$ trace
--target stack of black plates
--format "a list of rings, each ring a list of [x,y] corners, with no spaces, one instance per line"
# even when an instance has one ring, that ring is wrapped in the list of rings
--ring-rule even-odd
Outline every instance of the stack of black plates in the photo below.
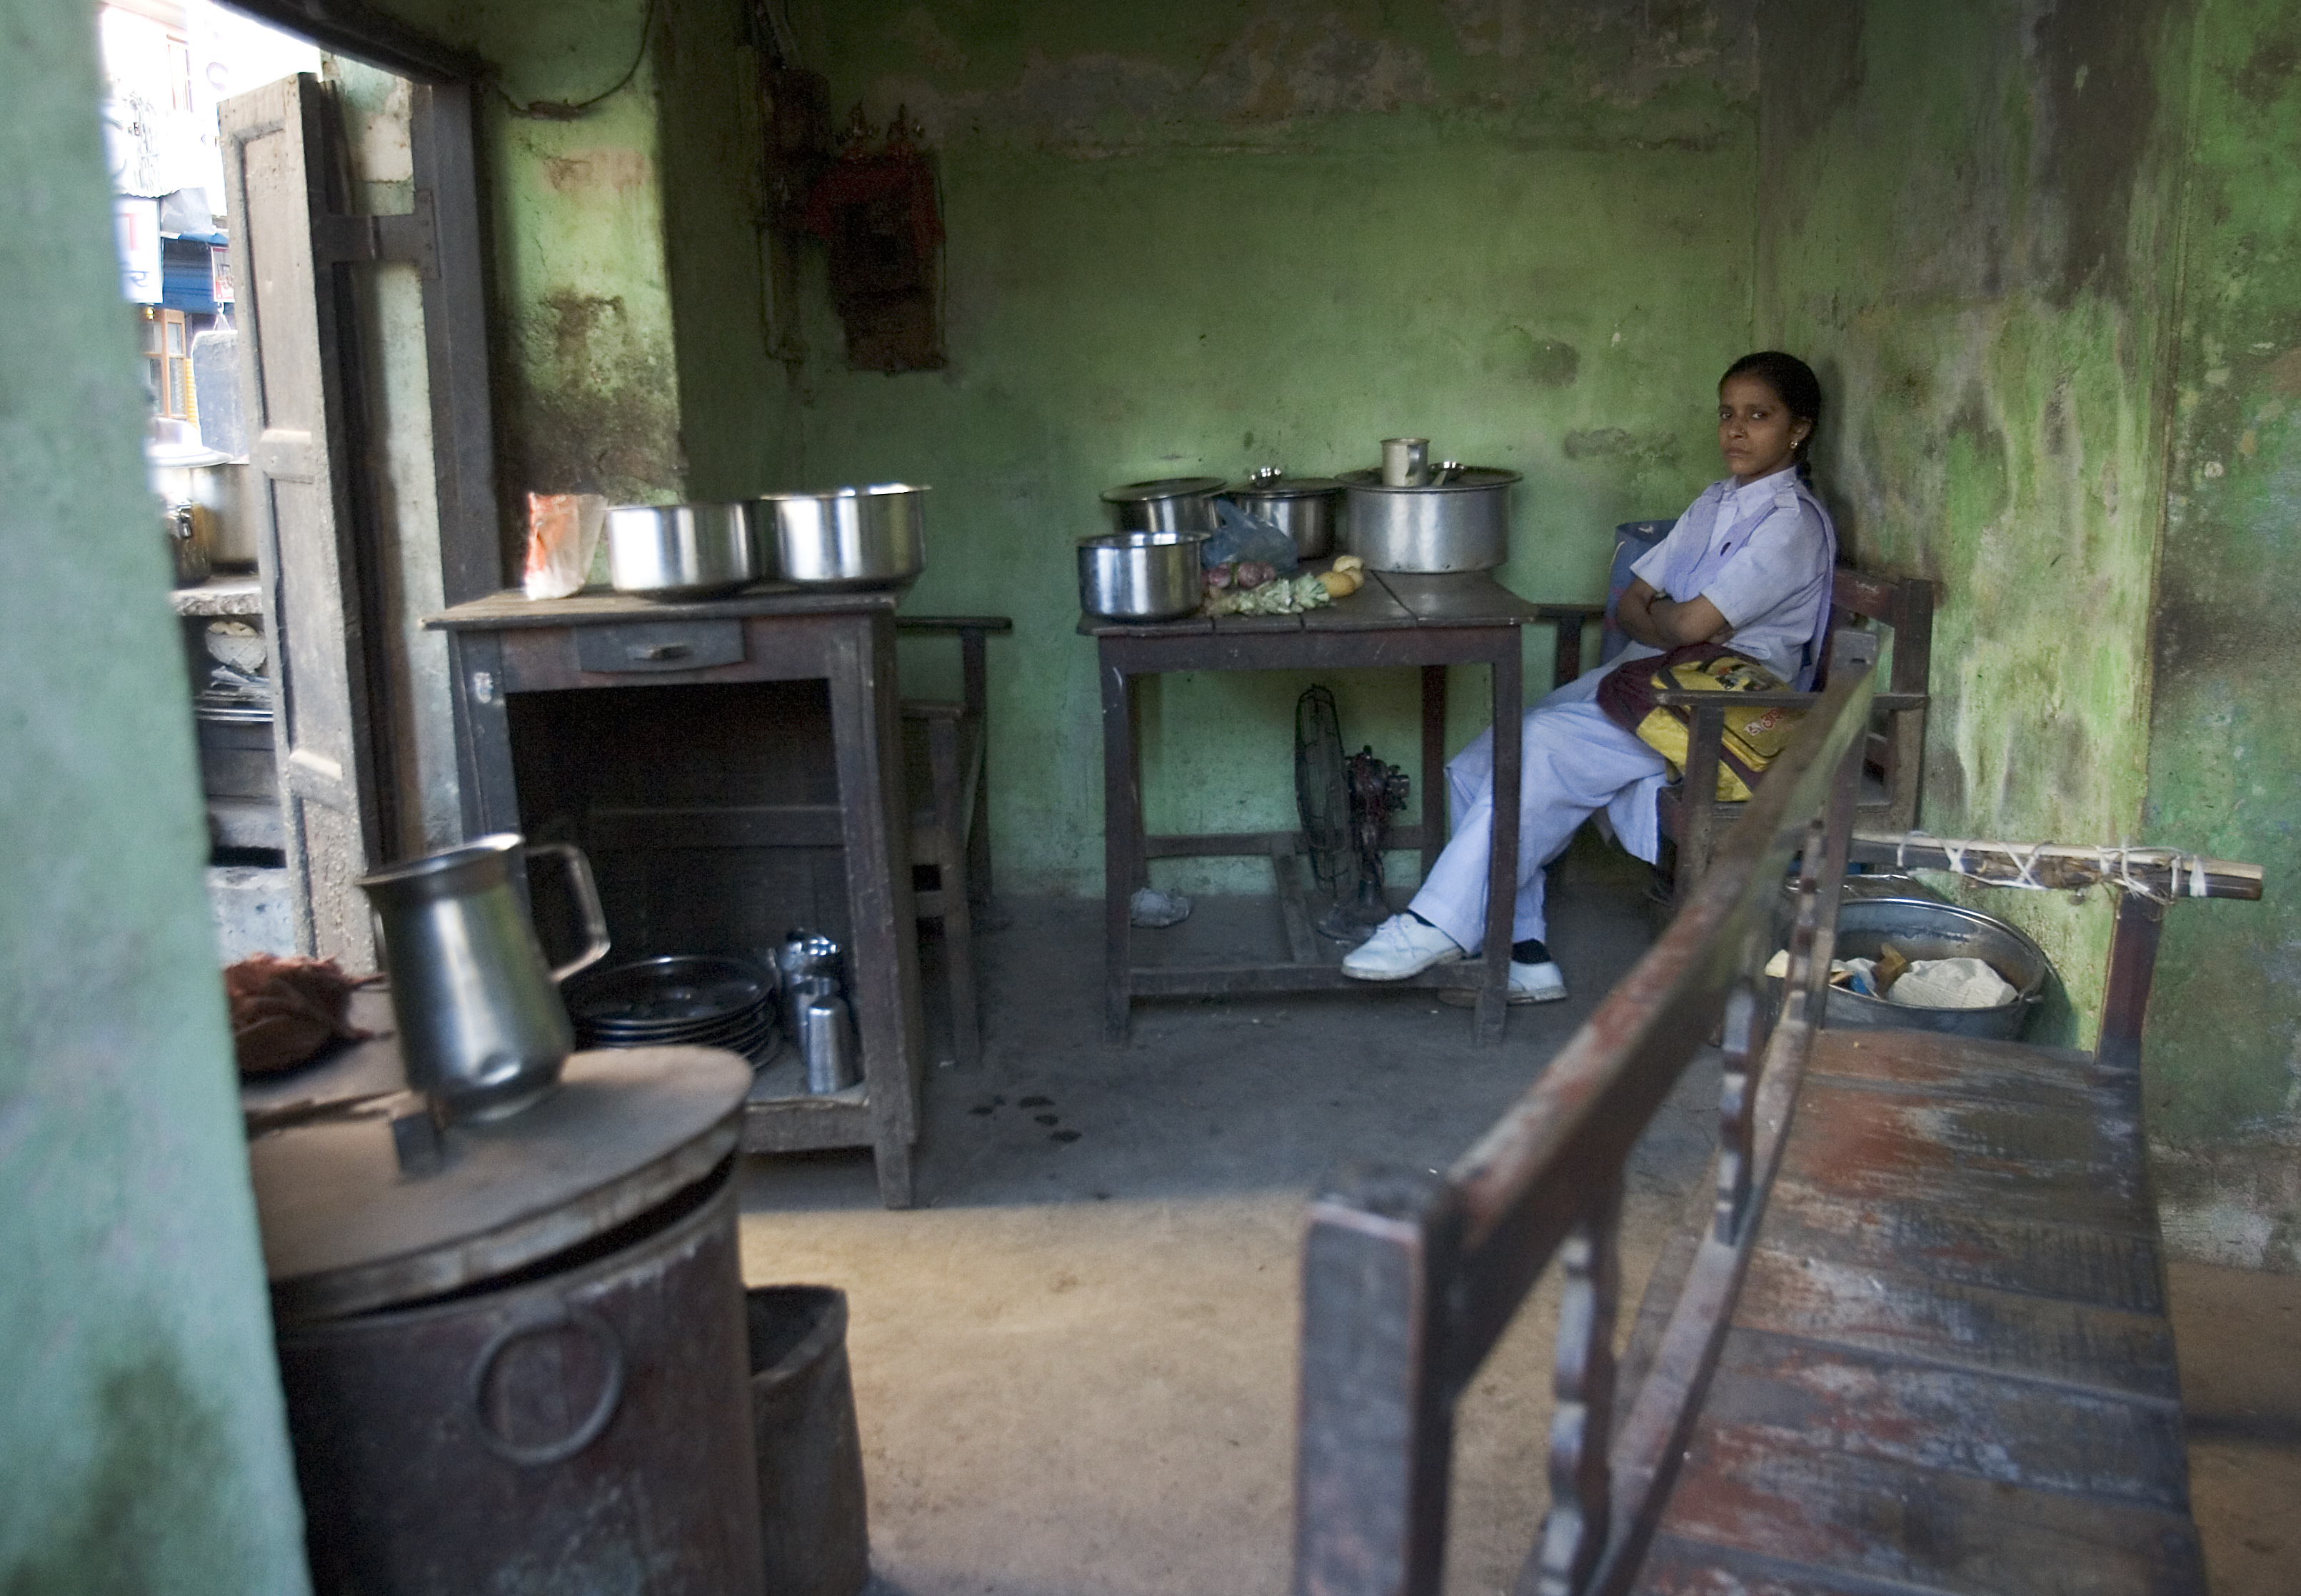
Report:
[[[681,956],[649,958],[587,973],[569,986],[565,999],[582,1046],[598,1049],[630,1049],[678,1045],[717,1047],[745,1055],[757,1067],[773,1056],[779,1043],[774,977],[749,961],[724,956]]]

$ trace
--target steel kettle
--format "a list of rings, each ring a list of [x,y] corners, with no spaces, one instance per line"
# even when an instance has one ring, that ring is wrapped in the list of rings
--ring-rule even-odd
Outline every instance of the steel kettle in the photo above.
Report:
[[[449,1119],[482,1122],[515,1113],[551,1090],[574,1043],[573,1027],[556,984],[605,957],[611,943],[587,857],[571,844],[528,844],[516,833],[499,833],[389,868],[360,879],[381,929],[408,1088],[431,1097]],[[583,921],[587,947],[576,958],[556,968],[548,965],[526,903],[526,861],[547,855],[564,860]]]

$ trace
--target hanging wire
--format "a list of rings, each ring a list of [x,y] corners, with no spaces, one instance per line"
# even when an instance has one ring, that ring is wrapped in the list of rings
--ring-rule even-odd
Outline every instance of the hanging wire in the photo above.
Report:
[[[635,52],[630,65],[614,85],[598,94],[579,102],[537,100],[523,105],[511,97],[502,88],[498,80],[490,79],[490,87],[514,116],[540,121],[568,121],[580,119],[592,108],[622,91],[632,82],[645,57],[657,13],[657,0],[648,0]]]

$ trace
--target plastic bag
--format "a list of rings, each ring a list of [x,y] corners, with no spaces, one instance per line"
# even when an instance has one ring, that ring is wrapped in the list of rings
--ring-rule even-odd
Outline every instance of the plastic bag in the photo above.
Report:
[[[1209,567],[1251,561],[1270,564],[1279,575],[1292,576],[1299,571],[1300,556],[1292,538],[1273,522],[1244,511],[1226,499],[1215,500],[1217,531],[1202,547],[1202,565]]]
[[[556,599],[573,594],[583,586],[600,539],[607,503],[602,496],[584,494],[560,495],[529,493],[529,534],[523,589],[531,600]]]

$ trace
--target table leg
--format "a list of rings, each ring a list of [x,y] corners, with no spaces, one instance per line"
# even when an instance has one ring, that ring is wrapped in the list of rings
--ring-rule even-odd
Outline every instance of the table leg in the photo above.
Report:
[[[1444,766],[1444,740],[1448,678],[1444,665],[1421,666],[1422,731],[1421,772],[1422,794],[1421,818],[1423,842],[1421,852],[1421,876],[1426,882],[1433,871],[1446,836],[1446,793]]]
[[[1104,825],[1106,848],[1106,1043],[1116,1045],[1125,1041],[1130,1026],[1131,996],[1131,897],[1143,871],[1140,779],[1133,680],[1105,654],[1100,662],[1105,770]]]
[[[465,840],[492,832],[521,831],[515,771],[510,744],[500,641],[493,633],[448,633],[450,667],[455,678],[451,698],[461,751],[461,817]]]
[[[924,1032],[896,685],[892,622],[884,612],[874,612],[844,629],[826,664],[845,854],[853,990],[850,994],[870,1108],[875,1160],[883,1202],[888,1207],[908,1207],[912,1199],[911,1147],[916,1137]]]
[[[1499,1044],[1503,1036],[1518,868],[1522,765],[1522,663],[1519,634],[1514,629],[1492,665],[1494,805],[1488,900],[1483,955],[1485,969],[1476,1015],[1475,1038],[1481,1044]]]

